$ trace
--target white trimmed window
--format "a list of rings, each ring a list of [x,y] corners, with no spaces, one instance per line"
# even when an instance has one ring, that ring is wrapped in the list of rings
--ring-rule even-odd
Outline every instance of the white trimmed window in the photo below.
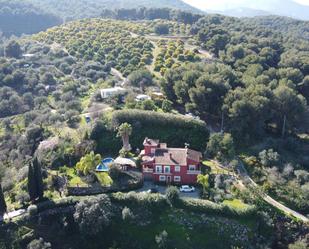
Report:
[[[196,170],[196,166],[194,165],[189,165],[189,171],[195,171]]]
[[[151,148],[151,154],[154,154],[156,149],[155,148]]]
[[[156,173],[162,173],[162,166],[160,165],[156,165]]]
[[[164,182],[162,181],[166,181],[166,176],[164,175],[160,175],[159,177],[159,181]]]
[[[174,176],[174,182],[180,182],[181,181],[181,177],[179,176]]]
[[[175,168],[175,172],[180,172],[181,169],[179,165],[176,165]]]
[[[164,173],[170,173],[170,166],[164,166]]]

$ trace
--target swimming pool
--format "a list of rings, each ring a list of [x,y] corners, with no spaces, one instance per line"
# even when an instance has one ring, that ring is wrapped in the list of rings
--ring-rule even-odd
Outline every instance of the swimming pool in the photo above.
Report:
[[[114,161],[114,159],[112,158],[106,158],[102,160],[100,164],[96,167],[96,171],[99,172],[108,172],[110,168],[110,166]]]

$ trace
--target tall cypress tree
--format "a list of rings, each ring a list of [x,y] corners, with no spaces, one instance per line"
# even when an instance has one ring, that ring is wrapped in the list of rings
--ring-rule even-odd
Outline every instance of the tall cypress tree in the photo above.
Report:
[[[37,191],[35,179],[33,166],[31,161],[29,164],[28,171],[28,191],[30,198],[31,201],[34,201],[37,197]]]
[[[7,212],[7,208],[3,192],[2,187],[0,182],[0,216],[2,216]]]
[[[36,185],[37,198],[41,199],[43,198],[44,190],[42,174],[41,167],[39,164],[37,157],[35,157],[33,161],[33,167],[34,177]]]

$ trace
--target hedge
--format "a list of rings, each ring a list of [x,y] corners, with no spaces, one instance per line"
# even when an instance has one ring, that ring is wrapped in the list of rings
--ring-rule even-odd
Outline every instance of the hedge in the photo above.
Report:
[[[80,199],[77,197],[68,197],[54,201],[49,200],[47,201],[41,202],[37,204],[36,204],[38,212],[38,213],[51,209],[62,207],[74,206]]]
[[[112,203],[117,203],[126,206],[144,207],[146,209],[150,209],[158,212],[164,208],[168,208],[170,206],[169,205],[165,196],[158,194],[139,193],[133,192],[125,193],[119,192],[117,193],[111,194],[110,196]]]
[[[209,131],[205,122],[181,115],[168,114],[149,111],[135,110],[123,110],[119,111],[115,111],[113,114],[110,126],[113,128],[109,130],[102,130],[101,134],[97,134],[95,139],[98,143],[98,152],[103,152],[111,149],[117,153],[121,148],[121,140],[116,137],[116,128],[121,124],[126,122],[131,124],[133,127],[133,131],[130,137],[130,142],[133,148],[141,148],[143,141],[146,137],[157,139],[168,144],[171,147],[184,147],[184,143],[189,143],[190,147],[197,150],[204,151],[209,137]]]
[[[238,208],[223,204],[217,204],[213,202],[205,200],[195,199],[189,199],[189,198],[184,200],[180,199],[178,203],[177,202],[178,207],[195,212],[203,212],[213,214],[221,215],[229,217],[247,217],[256,215],[257,211],[256,207],[254,206],[249,206],[246,208]]]

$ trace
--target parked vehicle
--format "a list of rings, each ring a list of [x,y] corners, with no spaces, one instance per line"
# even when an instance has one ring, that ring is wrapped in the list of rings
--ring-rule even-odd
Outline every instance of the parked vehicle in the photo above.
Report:
[[[194,192],[195,190],[195,188],[188,185],[182,185],[180,188],[180,192],[189,193],[190,192]]]

